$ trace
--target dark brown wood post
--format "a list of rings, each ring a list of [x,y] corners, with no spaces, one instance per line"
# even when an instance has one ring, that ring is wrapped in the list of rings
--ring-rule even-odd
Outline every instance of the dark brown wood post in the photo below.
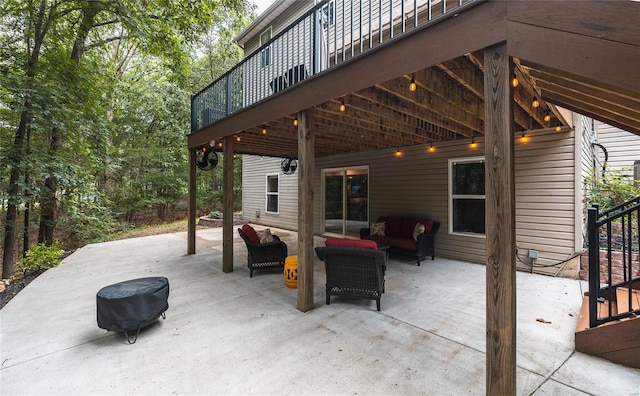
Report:
[[[187,254],[196,254],[196,249],[196,194],[197,190],[196,177],[195,155],[196,149],[189,149],[188,166],[188,203],[187,212],[188,220],[187,243]]]
[[[223,162],[224,166],[223,173],[223,272],[228,273],[233,271],[233,196],[234,146],[234,140],[232,135],[225,137],[223,151],[224,155]]]
[[[516,395],[516,291],[515,268],[515,187],[512,89],[509,81],[512,74],[512,60],[507,54],[506,42],[486,49],[484,53],[485,64],[484,81],[485,103],[485,117],[486,239],[486,395]]]
[[[297,309],[303,312],[313,309],[313,282],[314,250],[313,241],[314,237],[313,228],[313,201],[314,197],[313,186],[313,177],[315,165],[315,138],[312,125],[313,121],[313,115],[311,110],[306,110],[298,113],[298,201],[298,284]]]

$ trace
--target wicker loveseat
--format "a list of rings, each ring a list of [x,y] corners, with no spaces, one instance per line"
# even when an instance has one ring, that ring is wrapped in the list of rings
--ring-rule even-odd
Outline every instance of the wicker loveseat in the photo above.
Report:
[[[377,310],[380,311],[380,300],[384,290],[384,278],[386,266],[386,258],[384,252],[373,249],[340,246],[338,247],[319,247],[315,248],[318,257],[325,262],[326,280],[326,304],[330,305],[330,295],[345,296],[371,299],[376,301]]]
[[[248,267],[250,271],[250,277],[253,277],[253,271],[259,269],[263,269],[284,268],[284,262],[288,252],[287,245],[279,239],[278,235],[271,235],[273,242],[261,243],[255,239],[245,225],[245,231],[241,228],[237,229],[239,234],[245,243],[248,251]]]
[[[388,253],[391,255],[411,257],[415,258],[419,267],[422,258],[430,256],[432,260],[435,258],[435,243],[434,239],[435,235],[439,229],[440,223],[428,218],[419,218],[395,216],[384,216],[378,218],[377,224],[384,223],[384,230],[381,235],[373,235],[371,227],[360,229],[360,238],[374,241],[380,246],[385,245],[389,246]],[[413,235],[418,222],[425,227],[424,232],[416,235],[415,240]]]

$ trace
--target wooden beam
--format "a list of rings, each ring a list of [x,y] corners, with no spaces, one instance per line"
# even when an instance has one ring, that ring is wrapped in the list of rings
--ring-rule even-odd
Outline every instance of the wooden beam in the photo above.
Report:
[[[515,186],[512,89],[510,83],[513,63],[507,54],[506,43],[484,49],[485,77],[484,76],[486,127],[485,135],[486,259],[486,356],[487,360],[486,395],[516,395],[516,330],[515,231]]]
[[[188,218],[187,243],[187,254],[196,254],[196,201],[197,191],[195,157],[196,149],[188,149],[188,199],[187,214]]]
[[[233,175],[234,168],[233,164],[234,160],[234,136],[227,136],[224,143],[223,176],[223,272],[228,273],[233,271],[233,208]]]
[[[314,117],[312,110],[309,109],[298,113],[298,149],[298,215],[298,282],[297,309],[303,312],[313,309],[313,289],[314,253],[313,212],[314,193],[313,188],[315,161]]]
[[[640,58],[640,47],[632,45],[602,39],[596,36],[587,36],[550,29],[517,22],[509,22],[508,26],[509,48],[509,55],[520,58],[524,64],[531,63],[542,65],[559,70],[567,70],[596,86],[602,87],[634,97],[640,92],[640,80],[638,76],[637,65]],[[582,8],[583,2],[576,9]],[[508,2],[510,4],[524,2]],[[561,2],[544,2],[548,3],[563,3]],[[631,4],[634,2],[625,2]]]

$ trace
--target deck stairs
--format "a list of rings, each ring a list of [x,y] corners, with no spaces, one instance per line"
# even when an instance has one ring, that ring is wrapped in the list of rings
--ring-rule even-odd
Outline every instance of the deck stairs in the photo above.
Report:
[[[605,323],[593,328],[589,328],[589,297],[588,293],[583,298],[583,302],[575,334],[575,347],[577,351],[600,357],[629,367],[640,368],[640,315],[635,315],[619,320]],[[604,317],[613,316],[619,313],[640,310],[640,282],[635,282],[631,291],[631,306],[629,306],[629,288],[616,288],[614,297],[611,301],[601,296],[598,300],[598,317]]]
[[[596,204],[588,209],[587,230],[588,234],[589,290],[585,295],[575,334],[575,346],[576,350],[631,367],[640,369],[640,196],[612,208],[601,212]]]

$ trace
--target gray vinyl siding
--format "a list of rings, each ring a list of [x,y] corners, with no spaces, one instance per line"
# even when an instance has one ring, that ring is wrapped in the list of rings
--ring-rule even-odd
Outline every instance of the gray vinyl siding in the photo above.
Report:
[[[581,225],[583,246],[586,246],[587,224],[587,202],[586,189],[587,185],[585,181],[587,177],[593,177],[594,165],[594,152],[591,143],[595,139],[594,120],[585,116],[579,115],[575,130],[581,132],[580,152],[581,158],[580,162],[581,168],[580,176],[581,184]]]
[[[274,20],[271,25],[272,29],[272,37],[274,37],[283,30],[300,17],[314,5],[314,1],[303,0],[296,1]],[[247,41],[244,47],[244,52],[245,56],[248,56],[260,47],[259,35],[267,28],[265,28]]]
[[[560,262],[573,256],[575,252],[576,207],[581,207],[575,203],[576,192],[575,175],[575,132],[558,133],[554,131],[545,131],[531,134],[529,143],[523,144],[516,140],[515,146],[516,206],[516,238],[520,257],[525,263],[530,263],[527,253],[531,249],[539,251],[539,258],[536,262],[537,265],[548,265]],[[538,273],[556,274],[559,268],[550,267],[548,268],[535,268]],[[522,269],[527,267],[518,262],[518,267]]]
[[[298,196],[297,175],[284,175],[280,168],[281,158],[265,157],[261,160],[259,156],[243,155],[242,191],[243,218],[253,223],[272,226],[285,229],[297,229]],[[266,212],[266,174],[279,174],[279,209],[277,214]]]
[[[626,175],[633,176],[632,168],[635,161],[640,161],[640,136],[631,133],[609,125],[596,121],[597,125],[597,129],[598,143],[602,144],[607,149],[609,157],[607,168],[613,170],[622,170]],[[598,155],[600,165],[604,160],[604,154],[599,150]]]

